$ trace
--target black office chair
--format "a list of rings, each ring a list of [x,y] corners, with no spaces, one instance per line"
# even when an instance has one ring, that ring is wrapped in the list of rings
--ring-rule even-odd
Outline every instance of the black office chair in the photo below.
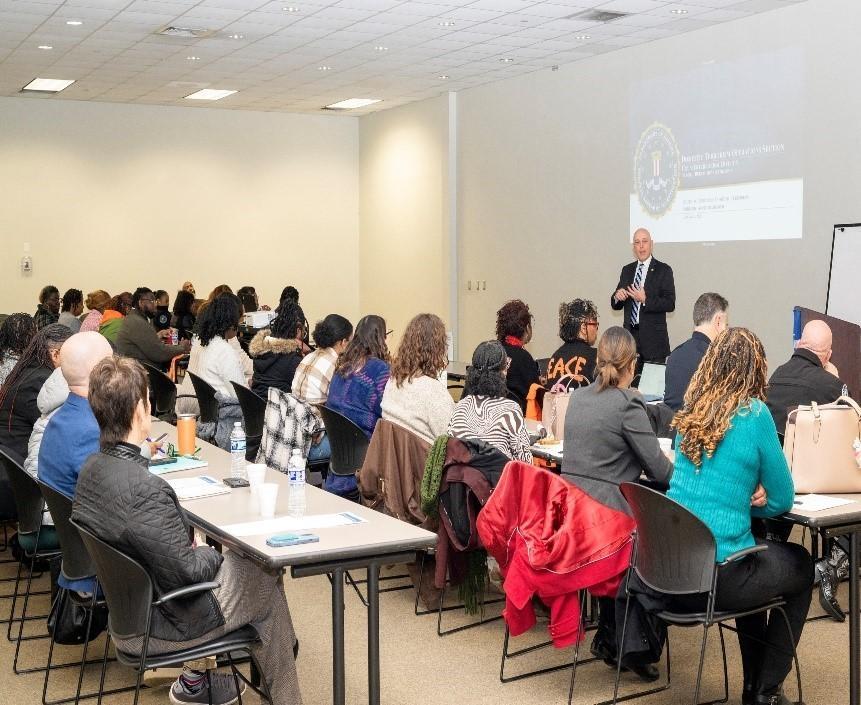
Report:
[[[165,373],[149,364],[143,363],[148,374],[152,405],[152,414],[157,418],[175,425],[176,419],[175,407],[177,398],[194,398],[194,395],[183,395],[177,394],[177,387]]]
[[[362,466],[369,444],[369,440],[363,431],[355,423],[345,416],[324,406],[319,406],[319,410],[328,436],[331,449],[331,456],[329,462],[329,472],[335,475],[344,476],[355,476]],[[358,503],[360,499],[360,493],[357,489],[346,498]]]
[[[42,705],[58,705],[71,702],[77,704],[80,699],[99,696],[101,691],[82,695],[81,690],[86,665],[106,663],[110,640],[106,634],[103,658],[88,661],[86,657],[93,630],[93,621],[97,608],[104,609],[104,599],[99,599],[95,567],[77,531],[71,524],[72,500],[51,487],[37,480],[38,485],[51,513],[62,551],[61,577],[68,581],[92,579],[92,592],[89,597],[82,596],[78,592],[59,586],[55,604],[57,614],[61,614],[70,600],[87,611],[87,622],[80,660],[59,664],[53,664],[53,655],[56,635],[52,632],[43,686]],[[77,688],[74,696],[48,701],[47,696],[51,670],[74,667],[79,666]],[[109,693],[129,692],[132,688],[118,688]],[[104,626],[104,621],[96,628],[99,634]]]
[[[195,374],[189,371],[188,374],[191,380],[197,398],[200,411],[200,422],[217,424],[218,418],[218,403],[216,399],[216,391],[210,384]]]
[[[262,678],[263,692],[234,667],[233,652],[246,651],[255,668],[260,669],[251,648],[259,642],[257,631],[249,624],[227,634],[195,646],[155,655],[148,654],[152,616],[154,610],[172,601],[217,588],[219,583],[207,582],[185,586],[158,597],[149,574],[137,561],[101,540],[72,519],[71,524],[77,529],[85,546],[95,565],[97,575],[109,608],[109,631],[116,647],[117,661],[137,670],[134,705],[138,703],[143,672],[150,669],[173,666],[211,656],[224,655],[228,659],[239,694],[238,678],[269,702],[273,702],[266,683]],[[117,642],[141,637],[142,645],[140,654],[126,652],[117,647]]]
[[[59,548],[40,548],[40,543],[45,505],[41,492],[36,482],[23,468],[23,460],[8,448],[0,446],[0,460],[7,474],[17,508],[19,542],[27,564],[27,577],[26,588],[22,595],[19,590],[22,577],[23,562],[19,564],[7,629],[7,639],[16,643],[13,670],[16,674],[34,672],[42,669],[38,668],[18,669],[18,661],[22,642],[36,639],[49,638],[48,633],[24,636],[23,631],[25,622],[46,619],[48,615],[27,615],[32,589],[33,575],[37,561],[41,563],[60,555]],[[16,617],[15,613],[19,596],[24,598],[21,615]],[[18,632],[16,637],[12,637],[12,625],[18,623]]]
[[[785,603],[779,596],[757,607],[740,611],[721,611],[715,609],[719,567],[768,548],[761,544],[733,553],[720,564],[716,563],[716,542],[709,528],[686,508],[657,491],[635,483],[623,483],[619,488],[631,509],[637,525],[631,563],[626,580],[627,599],[622,633],[619,642],[624,644],[631,596],[630,581],[632,571],[651,590],[668,595],[707,594],[707,606],[704,612],[689,613],[666,610],[658,613],[658,617],[669,624],[686,627],[702,625],[703,634],[693,703],[698,703],[701,685],[708,631],[713,626],[718,625],[723,660],[724,698],[711,702],[726,702],[728,698],[728,674],[723,629],[737,630],[723,623],[738,617],[775,609],[782,615],[794,645],[792,630],[783,608]],[[612,703],[665,690],[670,686],[669,642],[667,644],[667,681],[663,686],[622,698],[617,697],[622,658],[617,659],[617,670]],[[800,673],[796,651],[793,647],[799,701],[803,700]]]
[[[261,442],[267,401],[248,388],[235,382],[231,382],[236,394],[242,412],[246,437],[246,461],[255,462],[258,450]]]

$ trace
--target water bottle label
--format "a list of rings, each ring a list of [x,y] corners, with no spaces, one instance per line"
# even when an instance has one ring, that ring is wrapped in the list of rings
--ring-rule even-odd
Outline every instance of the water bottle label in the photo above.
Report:
[[[246,439],[230,439],[231,452],[246,451]]]

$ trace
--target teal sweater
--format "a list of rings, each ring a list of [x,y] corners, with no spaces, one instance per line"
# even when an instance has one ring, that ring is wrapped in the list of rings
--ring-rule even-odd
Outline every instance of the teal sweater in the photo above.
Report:
[[[717,561],[721,563],[728,555],[756,544],[751,529],[751,517],[775,517],[787,511],[793,506],[794,487],[788,466],[779,443],[773,419],[764,403],[755,399],[748,408],[740,408],[731,419],[730,427],[711,458],[704,456],[700,470],[679,450],[683,436],[677,435],[675,465],[667,496],[686,507],[708,526],[717,541]],[[750,505],[750,500],[760,482],[767,492],[767,506],[757,508]]]

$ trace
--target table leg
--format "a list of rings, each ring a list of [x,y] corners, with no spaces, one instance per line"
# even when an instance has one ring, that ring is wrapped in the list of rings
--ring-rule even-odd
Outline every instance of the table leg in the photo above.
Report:
[[[367,596],[368,606],[367,610],[368,628],[368,679],[369,705],[380,705],[380,656],[379,633],[379,564],[371,563],[367,569]]]
[[[849,564],[849,660],[850,681],[849,685],[850,695],[849,701],[850,705],[859,705],[859,675],[861,675],[861,642],[859,642],[859,580],[858,531],[852,531],[849,537],[850,549]]]
[[[333,705],[345,705],[345,656],[344,633],[344,568],[336,568],[332,573],[332,615],[333,681]]]

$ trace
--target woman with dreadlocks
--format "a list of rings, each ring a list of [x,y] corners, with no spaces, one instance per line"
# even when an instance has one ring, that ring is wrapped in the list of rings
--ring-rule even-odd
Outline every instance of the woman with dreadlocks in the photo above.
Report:
[[[756,540],[751,532],[751,517],[776,517],[792,508],[794,496],[793,482],[775,430],[773,419],[764,403],[766,388],[766,365],[764,349],[758,337],[745,328],[730,328],[719,336],[708,349],[685,394],[684,405],[675,418],[677,453],[668,496],[688,508],[708,526],[716,539],[718,564],[730,554],[763,542],[769,548],[719,567],[716,610],[745,610],[781,596],[793,636],[777,610],[736,619],[744,674],[743,705],[787,705],[791,702],[782,694],[782,684],[791,669],[793,648],[800,637],[809,608],[814,573],[811,557],[803,545]],[[705,599],[698,598],[683,606],[697,610],[705,605]]]
[[[0,387],[4,382],[19,360],[24,351],[36,333],[36,328],[34,320],[28,313],[16,313],[7,317],[0,326]]]
[[[19,361],[9,374],[0,390],[0,444],[8,448],[19,455],[22,461],[27,455],[28,441],[34,425],[40,414],[37,404],[37,398],[41,387],[59,363],[59,352],[62,345],[73,333],[65,326],[56,323],[47,325],[38,331],[22,354]]]

